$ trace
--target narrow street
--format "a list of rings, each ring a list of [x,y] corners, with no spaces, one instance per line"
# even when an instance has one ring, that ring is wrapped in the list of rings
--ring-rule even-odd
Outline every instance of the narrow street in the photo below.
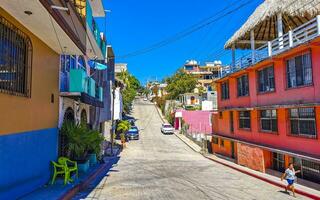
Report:
[[[303,197],[298,195],[298,198],[294,198],[282,192],[282,189],[228,168],[208,160],[201,155],[192,150],[174,135],[163,135],[160,131],[161,120],[153,104],[148,103],[138,100],[135,104],[133,115],[137,120],[137,124],[140,129],[140,140],[130,142],[125,150],[121,153],[121,157],[118,163],[89,195],[86,199],[128,200],[155,199],[189,199],[193,200],[212,199],[303,199]]]

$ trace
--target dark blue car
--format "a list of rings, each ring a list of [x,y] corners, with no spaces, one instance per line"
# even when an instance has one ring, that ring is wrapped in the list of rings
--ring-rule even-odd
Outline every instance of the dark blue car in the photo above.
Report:
[[[139,138],[139,131],[137,127],[138,126],[130,126],[132,127],[128,130],[127,134],[126,134],[128,139],[133,140],[138,140]]]

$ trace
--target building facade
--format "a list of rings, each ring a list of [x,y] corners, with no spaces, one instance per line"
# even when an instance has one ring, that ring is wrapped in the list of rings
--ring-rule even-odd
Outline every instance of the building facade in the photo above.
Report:
[[[51,174],[50,161],[56,159],[58,155],[58,131],[59,109],[59,80],[60,54],[66,53],[74,55],[80,55],[85,53],[85,30],[72,5],[64,5],[59,1],[26,1],[6,0],[1,2],[0,13],[0,107],[3,114],[0,115],[0,152],[1,156],[0,187],[0,199],[16,199],[44,184],[49,180]],[[62,11],[52,8],[53,5],[60,7],[67,7],[69,12]],[[56,39],[59,34],[59,40]]]
[[[313,182],[320,183],[320,141],[319,137],[320,129],[320,80],[318,76],[320,63],[319,57],[320,51],[318,44],[320,40],[320,25],[319,16],[311,14],[292,27],[286,27],[282,23],[288,16],[285,11],[286,7],[274,14],[272,19],[278,19],[273,22],[278,29],[273,30],[273,36],[261,33],[258,25],[266,23],[269,18],[263,18],[248,30],[245,30],[260,11],[269,2],[265,1],[255,12],[235,35],[226,43],[226,48],[246,48],[251,49],[250,54],[237,60],[234,59],[230,69],[217,81],[218,97],[218,112],[213,119],[213,127],[214,137],[212,141],[212,147],[214,152],[232,159],[239,164],[258,171],[271,173],[278,172],[284,172],[289,163],[293,163],[297,169],[301,169],[301,173],[296,175],[302,179]],[[295,19],[299,18],[299,14],[294,13],[290,17]],[[243,35],[238,33],[251,32],[251,34]],[[273,29],[271,25],[265,29]],[[245,43],[249,39],[249,44]],[[271,40],[262,44],[266,40]]]

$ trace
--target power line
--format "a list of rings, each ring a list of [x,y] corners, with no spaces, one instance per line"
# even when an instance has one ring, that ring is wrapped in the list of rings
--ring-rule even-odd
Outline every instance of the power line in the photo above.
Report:
[[[199,23],[198,23],[183,31],[178,33],[173,36],[161,41],[154,44],[148,47],[143,48],[139,50],[126,54],[122,56],[118,56],[119,59],[123,59],[147,53],[154,50],[172,43],[184,38],[193,33],[200,30],[209,25],[223,18],[224,17],[229,15],[237,11],[246,6],[252,2],[251,0],[248,0],[235,8],[217,17],[220,13],[222,13],[230,8],[230,6],[228,6],[223,9],[214,15],[203,20]]]

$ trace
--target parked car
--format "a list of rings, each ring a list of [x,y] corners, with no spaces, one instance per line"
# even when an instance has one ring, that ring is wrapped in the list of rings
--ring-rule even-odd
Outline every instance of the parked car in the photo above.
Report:
[[[133,140],[138,140],[139,138],[139,130],[137,126],[131,126],[131,127],[128,131],[126,135],[128,139]]]
[[[171,124],[165,123],[163,124],[162,124],[161,128],[161,132],[164,134],[173,134],[174,133],[174,129]]]
[[[148,101],[148,99],[146,97],[142,100],[147,101]]]

